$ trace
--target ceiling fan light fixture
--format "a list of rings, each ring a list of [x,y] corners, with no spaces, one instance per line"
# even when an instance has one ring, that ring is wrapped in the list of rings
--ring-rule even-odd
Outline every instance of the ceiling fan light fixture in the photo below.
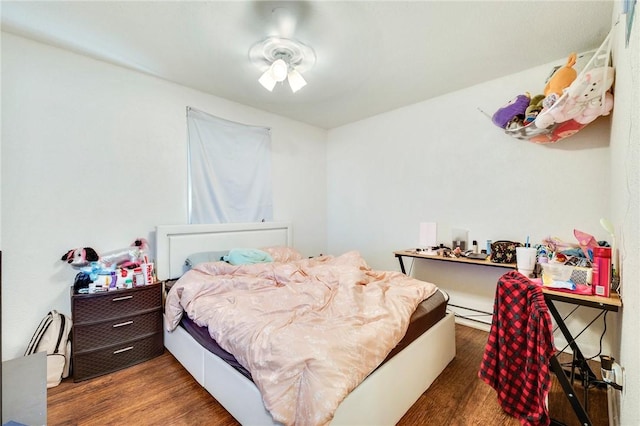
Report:
[[[267,90],[271,92],[274,88],[277,82],[273,77],[272,75],[271,68],[270,68],[266,71],[265,71],[259,79],[259,83]]]
[[[280,82],[284,81],[287,78],[289,65],[282,59],[276,59],[272,64],[270,68],[271,75],[275,81]]]
[[[315,63],[316,58],[314,50],[308,46],[296,40],[277,37],[269,37],[254,44],[249,51],[249,59],[264,72],[259,79],[260,84],[268,90],[272,91],[277,82],[282,82],[288,78],[292,93],[295,93],[307,84],[301,73],[309,70]]]
[[[301,74],[296,70],[292,68],[288,75],[288,81],[291,89],[293,93],[295,93],[306,85],[307,83]]]

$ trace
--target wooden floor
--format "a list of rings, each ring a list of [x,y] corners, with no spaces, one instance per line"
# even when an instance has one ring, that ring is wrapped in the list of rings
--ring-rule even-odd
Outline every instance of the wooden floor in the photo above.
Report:
[[[207,425],[234,426],[238,424],[205,390],[198,385],[169,352],[165,351],[163,355],[155,359],[121,371],[85,382],[75,383],[66,378],[58,387],[48,389],[48,425]],[[419,399],[405,415],[398,424],[403,426],[420,425],[519,425],[518,421],[504,414],[498,404],[494,390],[476,377],[487,338],[486,332],[456,324],[457,356],[432,385]],[[553,418],[571,426],[579,424],[558,384],[555,380],[549,398],[550,412]],[[606,393],[603,389],[592,389],[589,394],[589,414],[594,426],[608,425]],[[576,384],[576,393],[582,397],[582,389]],[[599,376],[599,363],[592,367]]]

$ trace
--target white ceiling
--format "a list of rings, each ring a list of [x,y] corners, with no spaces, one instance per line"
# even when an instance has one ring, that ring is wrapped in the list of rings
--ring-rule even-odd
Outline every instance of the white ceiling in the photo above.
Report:
[[[331,128],[566,57],[571,51],[582,52],[598,47],[610,30],[613,1],[540,1],[306,1],[302,2],[244,1],[160,1],[146,2],[84,1],[6,1],[1,2],[2,30],[137,70],[227,99],[285,116],[323,128]],[[286,85],[278,85],[271,94],[256,82],[261,72],[249,60],[248,51],[253,44],[269,35],[283,35],[272,12],[277,7],[283,8],[296,19],[291,36],[314,48],[317,58],[315,66],[303,75],[309,84],[294,95]]]

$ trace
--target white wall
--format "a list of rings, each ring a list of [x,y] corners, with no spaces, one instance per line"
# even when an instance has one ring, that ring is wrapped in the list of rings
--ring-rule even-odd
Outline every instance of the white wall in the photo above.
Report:
[[[293,222],[295,244],[306,256],[326,251],[326,169],[325,165],[326,131],[218,98],[155,78],[4,33],[2,37],[2,239],[3,248],[2,329],[3,359],[9,359],[21,355],[42,316],[52,308],[70,314],[69,288],[77,271],[58,260],[68,249],[88,245],[102,252],[127,247],[136,237],[146,237],[154,247],[154,232],[156,224],[181,224],[187,221],[186,105],[191,106],[229,120],[272,127],[274,219]],[[309,197],[309,188],[314,188],[313,197]]]
[[[423,221],[437,222],[439,242],[451,245],[451,228],[469,229],[469,238],[480,241],[506,239],[524,241],[528,235],[536,243],[550,234],[574,242],[573,228],[593,233],[598,238],[605,238],[606,234],[599,224],[599,218],[609,215],[608,198],[610,177],[609,160],[609,118],[600,118],[576,135],[557,144],[540,145],[511,138],[493,124],[478,108],[490,114],[519,93],[542,91],[545,79],[551,68],[551,64],[456,92],[329,131],[328,166],[329,250],[339,251],[355,246],[377,267],[396,267],[391,251],[418,245],[418,224]]]
[[[625,369],[626,375],[621,421],[622,425],[640,425],[640,345],[638,337],[638,326],[640,320],[640,124],[638,120],[640,116],[640,21],[638,17],[640,5],[636,5],[635,16],[629,46],[625,47],[625,34],[626,16],[620,16],[620,22],[616,27],[616,35],[613,52],[613,56],[616,67],[615,101],[611,135],[611,155],[610,159],[611,177],[611,216],[616,228],[620,248],[623,304],[620,351],[618,360]],[[617,1],[613,17],[614,21],[618,19],[622,3]]]

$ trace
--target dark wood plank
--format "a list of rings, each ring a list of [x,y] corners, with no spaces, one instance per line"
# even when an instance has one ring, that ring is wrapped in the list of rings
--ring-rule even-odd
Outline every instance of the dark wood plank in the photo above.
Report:
[[[65,379],[59,386],[48,390],[48,411],[47,416],[49,425],[99,425],[114,424],[156,425],[160,424],[183,425],[209,425],[234,426],[240,424],[199,385],[167,350],[163,355],[127,369],[87,381],[75,383],[69,379]]]
[[[160,424],[175,425],[210,425],[233,426],[240,424],[197,383],[169,352],[165,351],[162,356],[118,372],[76,384],[67,378],[57,387],[48,390],[48,425],[94,425],[117,424],[154,425]],[[432,385],[418,400],[397,424],[402,426],[423,425],[520,425],[517,420],[506,415],[498,404],[495,391],[479,379],[477,375],[488,333],[456,324],[457,356]],[[570,426],[580,426],[555,379],[549,398],[550,412],[554,418]],[[606,391],[602,389],[591,389],[589,396],[589,414],[595,426],[608,425]],[[582,387],[576,384],[576,393],[582,397]],[[599,364],[594,363],[592,369],[599,375]]]

